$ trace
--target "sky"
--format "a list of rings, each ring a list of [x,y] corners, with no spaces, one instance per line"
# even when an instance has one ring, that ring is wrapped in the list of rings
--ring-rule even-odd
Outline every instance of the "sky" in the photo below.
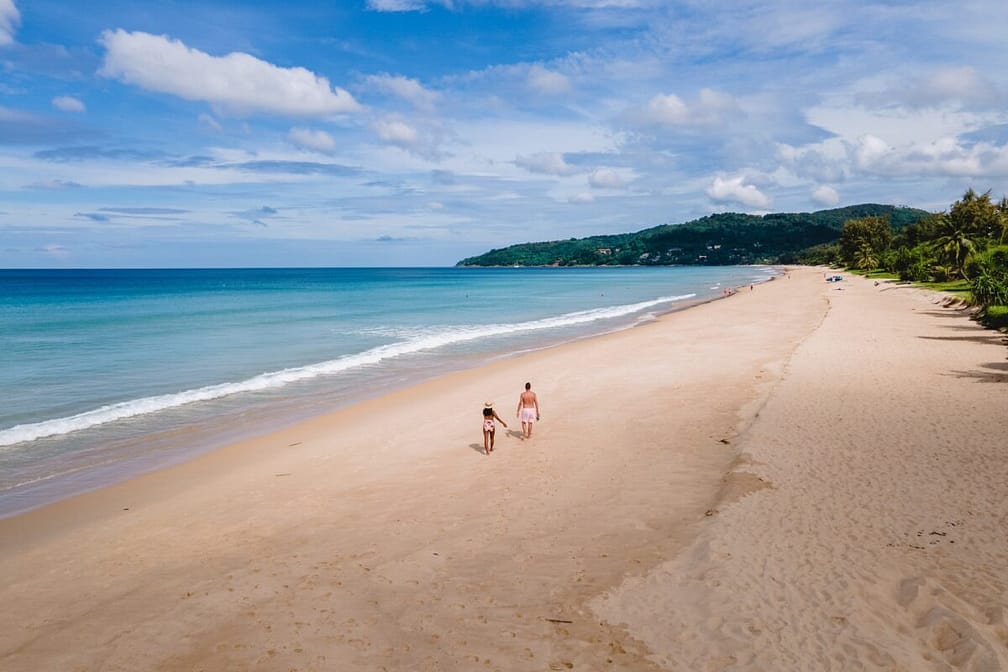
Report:
[[[734,0],[730,2],[631,0],[380,0],[272,1],[0,0],[0,268],[343,266],[442,266],[508,244],[634,231],[720,212],[803,212],[870,202],[945,210],[970,187],[998,198],[1008,192],[1008,3],[1000,0],[854,2],[847,0]]]

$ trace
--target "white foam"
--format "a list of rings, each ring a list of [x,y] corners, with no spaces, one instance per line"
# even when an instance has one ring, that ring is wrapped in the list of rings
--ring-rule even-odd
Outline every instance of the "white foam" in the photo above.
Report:
[[[176,393],[164,394],[116,403],[71,416],[15,426],[0,431],[0,447],[78,431],[128,418],[237,394],[274,389],[321,376],[332,375],[406,355],[479,339],[570,326],[626,316],[668,303],[693,298],[694,294],[656,298],[649,301],[574,312],[554,317],[514,324],[494,324],[447,327],[434,333],[428,333],[324,362],[261,374],[242,381],[208,386]]]

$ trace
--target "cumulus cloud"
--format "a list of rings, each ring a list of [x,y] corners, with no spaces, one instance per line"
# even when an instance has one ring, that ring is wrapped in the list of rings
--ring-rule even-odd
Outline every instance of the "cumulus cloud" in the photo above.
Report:
[[[616,171],[611,169],[597,169],[588,176],[589,185],[595,188],[614,189],[620,189],[625,186],[624,181]]]
[[[562,153],[548,152],[541,152],[532,155],[524,156],[517,156],[515,160],[515,164],[533,173],[546,174],[560,176],[568,176],[578,172],[577,168],[567,163]]]
[[[14,0],[0,0],[0,46],[13,44],[15,31],[20,22],[20,14],[13,1]]]
[[[419,110],[430,111],[434,109],[438,97],[437,93],[422,86],[417,80],[400,76],[394,76],[386,74],[368,76],[364,81],[378,91],[400,98],[407,101]]]
[[[687,101],[674,94],[660,94],[653,97],[644,107],[632,112],[630,116],[647,125],[660,126],[703,126],[721,123],[730,117],[741,113],[741,108],[732,96],[705,87],[695,100]]]
[[[528,82],[530,87],[536,92],[548,95],[554,95],[566,93],[571,90],[571,85],[569,80],[564,74],[549,70],[539,64],[535,64],[530,69],[528,75]]]
[[[741,176],[733,178],[724,178],[717,175],[706,191],[707,195],[715,202],[724,203],[738,203],[748,207],[763,210],[769,209],[771,204],[770,199],[752,184],[745,184],[745,178]]]
[[[372,126],[376,134],[382,141],[398,146],[406,148],[415,148],[419,142],[419,133],[414,127],[400,120],[377,120]]]
[[[86,108],[82,101],[69,96],[59,96],[52,99],[52,105],[57,109],[68,112],[84,112]]]
[[[839,195],[837,191],[828,185],[820,185],[811,194],[813,201],[824,206],[831,207],[836,206],[839,202]]]
[[[885,141],[878,137],[870,134],[867,134],[860,137],[854,152],[855,163],[859,169],[865,170],[869,170],[886,162],[889,157],[893,156],[893,148],[888,145]]]
[[[245,53],[236,52],[219,57],[188,47],[181,41],[142,32],[129,32],[119,29],[102,33],[100,41],[107,51],[99,74],[149,90],[177,96],[189,100],[206,102],[221,110],[237,113],[259,112],[289,116],[326,116],[357,111],[361,107],[348,92],[338,87],[332,87],[327,79],[300,67],[282,68]]]
[[[868,134],[861,137],[852,150],[857,168],[866,174],[892,176],[928,175],[958,178],[980,176],[1008,176],[1008,144],[998,144],[983,142],[964,144],[957,138],[945,137],[926,142],[910,143],[894,147],[877,136]]]
[[[374,120],[370,125],[371,130],[378,139],[387,144],[399,148],[425,160],[434,161],[442,161],[446,156],[439,147],[443,139],[441,129],[435,125],[417,126],[396,116]]]
[[[336,148],[336,143],[332,136],[324,131],[295,127],[290,130],[288,134],[288,140],[296,146],[307,149],[327,154],[333,153]]]

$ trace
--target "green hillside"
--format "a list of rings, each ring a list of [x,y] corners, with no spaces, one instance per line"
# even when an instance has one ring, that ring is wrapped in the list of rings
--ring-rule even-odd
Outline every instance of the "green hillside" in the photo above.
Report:
[[[684,224],[664,224],[633,233],[606,235],[560,241],[525,243],[494,250],[458,262],[457,266],[640,265],[726,265],[764,263],[791,263],[800,259],[802,251],[814,246],[839,241],[844,221],[871,216],[889,216],[894,231],[925,218],[929,213],[919,209],[873,204],[864,204],[809,213],[779,213],[760,216],[734,213],[713,214]]]

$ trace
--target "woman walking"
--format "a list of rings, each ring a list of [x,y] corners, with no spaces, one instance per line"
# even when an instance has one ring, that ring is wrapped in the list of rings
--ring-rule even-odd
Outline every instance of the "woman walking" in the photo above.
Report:
[[[493,408],[493,402],[485,402],[483,410],[483,427],[484,449],[486,456],[493,452],[495,431],[495,421],[499,421],[506,428],[507,424],[498,416]]]

